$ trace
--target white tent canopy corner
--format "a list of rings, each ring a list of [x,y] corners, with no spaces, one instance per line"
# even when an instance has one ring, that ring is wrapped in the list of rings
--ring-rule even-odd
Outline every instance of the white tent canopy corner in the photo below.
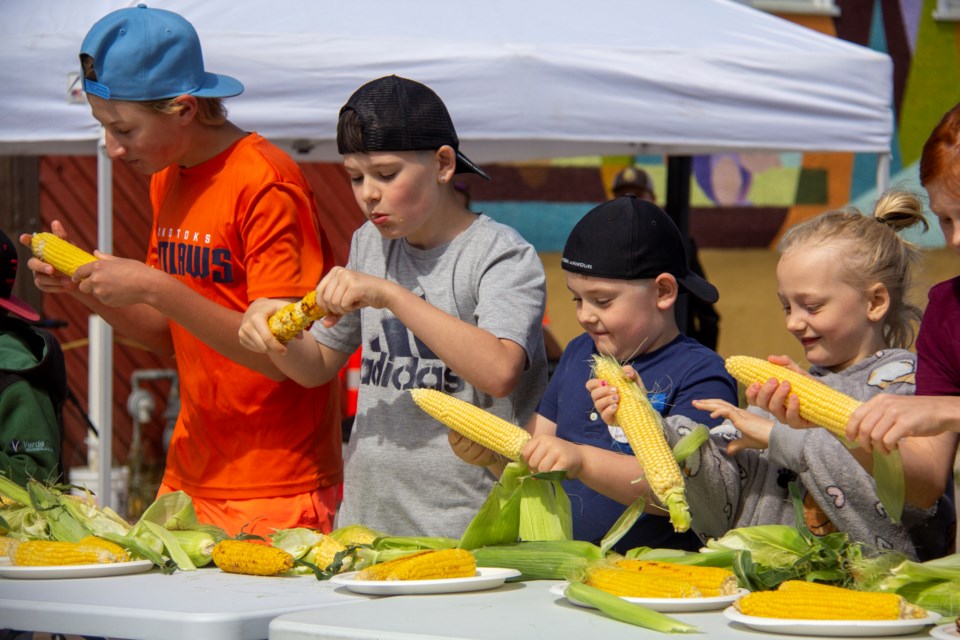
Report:
[[[176,11],[191,20],[201,37],[207,70],[237,76],[246,86],[244,94],[228,101],[231,121],[268,137],[300,160],[336,161],[335,130],[339,108],[359,85],[377,77],[395,73],[429,84],[445,101],[453,117],[465,152],[480,164],[587,155],[685,155],[734,150],[867,152],[879,154],[878,184],[884,188],[893,129],[892,62],[887,55],[813,31],[729,0],[595,0],[587,4],[568,0],[487,0],[481,3],[455,0],[440,5],[423,1],[360,0],[350,3],[292,0],[154,0],[148,6]],[[5,0],[0,8],[0,55],[8,62],[0,68],[0,79],[7,88],[0,114],[0,155],[95,154],[101,132],[84,103],[68,99],[79,68],[78,49],[86,30],[106,12],[135,4],[116,0]],[[103,157],[99,207],[100,249],[110,250],[109,162]],[[110,410],[99,417],[102,439],[100,487],[109,486]],[[91,398],[108,396],[110,385],[91,385]],[[110,344],[91,345],[91,350],[109,350]]]

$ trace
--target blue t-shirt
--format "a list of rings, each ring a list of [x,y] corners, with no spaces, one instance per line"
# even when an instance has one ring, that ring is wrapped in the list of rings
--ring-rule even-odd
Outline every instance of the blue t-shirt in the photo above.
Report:
[[[683,334],[655,352],[643,354],[628,363],[639,373],[652,404],[663,416],[682,415],[708,426],[719,424],[721,420],[711,419],[709,413],[697,410],[691,404],[692,400],[715,398],[737,404],[736,381],[726,372],[722,358],[715,352]],[[537,413],[557,424],[557,436],[568,441],[634,455],[619,428],[607,426],[596,411],[585,385],[591,374],[592,356],[597,353],[593,340],[585,333],[572,340],[565,348],[559,364],[537,409]],[[588,487],[579,480],[565,480],[563,485],[572,502],[574,539],[599,543],[626,507]],[[638,546],[695,550],[703,546],[692,531],[681,534],[675,532],[668,518],[644,514],[613,549],[621,553]]]

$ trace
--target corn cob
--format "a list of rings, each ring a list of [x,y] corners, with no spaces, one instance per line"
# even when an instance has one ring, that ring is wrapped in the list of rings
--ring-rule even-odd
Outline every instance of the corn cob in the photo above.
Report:
[[[565,580],[582,571],[591,563],[601,559],[603,555],[601,548],[589,542],[580,540],[559,540],[557,541],[525,541],[508,544],[497,544],[477,548],[472,550],[479,567],[493,567],[517,569],[522,573],[520,580]]]
[[[93,564],[103,564],[127,561],[128,557],[126,551],[116,545],[120,550],[119,554],[99,543],[54,541],[50,540],[30,540],[13,542],[8,551],[12,564],[19,566],[51,566]]]
[[[588,570],[583,583],[614,595],[625,597],[660,598],[683,598],[702,597],[702,593],[695,585],[675,577],[654,574],[609,566],[600,566]]]
[[[81,539],[78,543],[83,546],[98,548],[102,549],[114,555],[120,561],[125,561],[129,560],[129,553],[125,548],[116,543],[106,539],[91,535]]]
[[[616,566],[623,569],[641,572],[653,576],[660,576],[682,580],[695,586],[700,592],[703,597],[713,597],[736,594],[738,586],[737,579],[734,573],[727,569],[719,567],[684,565],[675,563],[629,559],[623,559],[615,562]]]
[[[239,540],[222,540],[213,548],[212,557],[215,565],[223,571],[233,573],[268,576],[277,575],[291,569],[294,563],[294,559],[292,555],[282,549],[254,542]]]
[[[352,524],[340,527],[332,531],[328,535],[345,545],[371,545],[377,538],[384,537],[385,534],[360,524]]]
[[[314,545],[313,552],[314,564],[321,569],[326,570],[333,562],[336,554],[347,550],[347,546],[335,538],[328,535],[323,535],[318,543]]]
[[[9,554],[9,550],[12,544],[17,542],[17,539],[7,536],[0,536],[0,557],[5,557]]]
[[[72,277],[80,266],[96,261],[96,257],[52,233],[44,232],[33,233],[31,240],[31,248],[34,255],[41,260],[54,266],[58,271]]]
[[[851,413],[863,403],[834,389],[824,383],[810,377],[761,359],[747,356],[732,356],[726,360],[726,367],[729,373],[743,385],[748,386],[756,382],[763,383],[772,378],[790,383],[792,392],[799,400],[799,412],[802,418],[825,428],[838,437],[845,440],[845,429]]]
[[[439,550],[426,550],[407,555],[396,559],[373,565],[360,571],[357,576],[357,580],[421,580],[470,577],[476,575],[476,561],[471,553],[463,549],[443,549]]]
[[[313,322],[322,318],[327,312],[316,303],[316,290],[310,292],[300,300],[286,305],[274,313],[268,320],[268,326],[278,341],[284,344],[293,339]]]
[[[866,592],[797,581],[785,581],[777,590],[754,592],[738,599],[734,604],[737,610],[745,615],[774,618],[823,620],[888,620],[921,618],[926,616],[926,611],[909,603],[900,595],[893,593]]]
[[[493,414],[462,400],[433,389],[420,388],[411,390],[411,394],[416,404],[424,411],[446,426],[475,442],[513,461],[520,460],[522,448],[531,437],[527,431]]]
[[[642,386],[634,383],[624,376],[620,363],[613,357],[594,355],[593,375],[617,389],[620,399],[616,415],[616,419],[641,466],[649,486],[656,497],[669,512],[671,522],[677,532],[689,530],[691,518],[685,495],[685,484],[677,462],[663,432],[662,417],[651,405]]]

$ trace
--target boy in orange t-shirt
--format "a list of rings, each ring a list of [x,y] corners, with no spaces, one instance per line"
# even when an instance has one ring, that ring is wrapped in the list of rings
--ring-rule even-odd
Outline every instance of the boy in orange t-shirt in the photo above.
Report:
[[[37,259],[30,260],[37,285],[46,292],[70,292],[119,330],[161,354],[175,355],[181,386],[181,409],[170,445],[160,494],[180,489],[192,497],[200,520],[219,525],[233,535],[242,530],[264,536],[276,528],[307,527],[329,531],[336,506],[336,489],[342,479],[340,420],[336,382],[307,390],[281,373],[268,357],[242,348],[236,335],[249,301],[262,297],[294,300],[305,294],[332,265],[332,255],[320,230],[313,192],[293,160],[257,133],[248,133],[227,120],[221,99],[241,93],[244,87],[232,77],[205,72],[198,37],[191,24],[173,12],[139,6],[111,12],[92,27],[81,46],[84,86],[94,117],[104,125],[108,154],[151,176],[153,224],[146,264],[105,255],[78,270],[72,281]],[[53,232],[65,236],[61,223],[53,222]]]

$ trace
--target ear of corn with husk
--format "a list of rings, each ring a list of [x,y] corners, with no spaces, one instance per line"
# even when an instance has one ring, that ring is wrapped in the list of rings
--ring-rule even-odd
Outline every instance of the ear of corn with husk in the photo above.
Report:
[[[225,572],[249,575],[272,576],[281,574],[291,569],[294,563],[294,559],[292,555],[280,548],[245,540],[234,540],[230,539],[219,542],[212,551],[212,557],[215,565]]]
[[[54,266],[58,271],[72,277],[80,266],[96,261],[96,257],[52,233],[44,232],[33,233],[31,240],[31,248],[34,255],[41,260]]]
[[[316,303],[316,290],[310,292],[300,300],[288,304],[281,308],[268,318],[268,326],[278,341],[284,344],[293,339],[315,321],[325,317],[326,311]]]
[[[479,567],[495,567],[515,569],[521,572],[520,580],[567,580],[576,575],[590,564],[602,558],[603,554],[598,546],[586,541],[571,540],[522,542],[509,544],[499,544],[472,549]]]
[[[405,580],[424,580],[469,577],[476,576],[476,561],[471,552],[463,549],[448,549],[417,551],[400,558],[372,565],[358,572],[356,580],[384,581]]]
[[[896,594],[860,591],[803,581],[785,581],[776,590],[750,593],[738,599],[734,604],[735,608],[745,615],[775,618],[825,620],[887,620],[923,618],[927,615],[926,611],[909,603],[901,596]]]
[[[644,476],[652,492],[668,511],[675,530],[681,532],[689,529],[691,519],[686,499],[684,479],[663,431],[662,417],[652,406],[643,387],[625,377],[620,363],[614,357],[594,355],[593,375],[615,387],[620,397],[616,418],[644,472]]]

